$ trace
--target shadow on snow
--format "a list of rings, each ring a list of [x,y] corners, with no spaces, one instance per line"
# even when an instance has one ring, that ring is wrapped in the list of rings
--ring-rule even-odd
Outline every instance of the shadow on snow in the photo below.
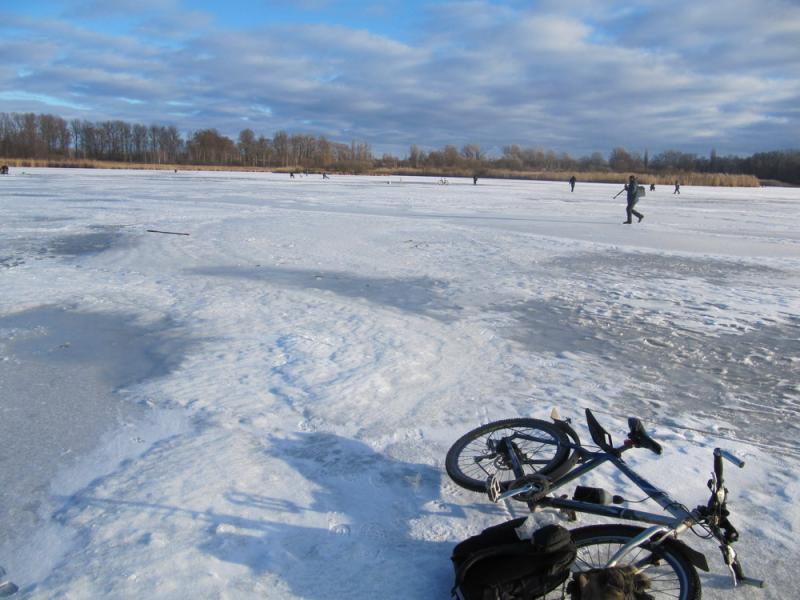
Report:
[[[339,296],[365,300],[371,303],[385,306],[446,321],[456,320],[454,313],[460,310],[459,306],[450,304],[442,297],[448,286],[446,282],[427,277],[401,278],[379,277],[369,277],[344,272],[281,268],[264,266],[252,267],[209,267],[193,269],[191,272],[198,275],[223,278],[244,279],[279,287],[330,292]]]
[[[163,504],[92,497],[90,488],[68,499],[57,517],[64,522],[90,505],[112,510],[153,511],[207,523],[199,549],[221,561],[247,566],[255,575],[271,574],[286,584],[298,597],[317,599],[365,597],[394,598],[446,597],[452,584],[452,570],[449,557],[455,542],[442,540],[447,529],[437,532],[438,521],[444,516],[463,518],[462,508],[440,501],[441,471],[428,465],[408,463],[386,457],[360,442],[327,433],[298,433],[286,438],[270,438],[267,454],[284,459],[299,474],[296,497],[283,498],[235,490],[226,491],[224,498],[231,508],[229,513],[190,510]],[[278,490],[291,493],[292,483],[284,481]],[[140,543],[149,543],[146,535]]]

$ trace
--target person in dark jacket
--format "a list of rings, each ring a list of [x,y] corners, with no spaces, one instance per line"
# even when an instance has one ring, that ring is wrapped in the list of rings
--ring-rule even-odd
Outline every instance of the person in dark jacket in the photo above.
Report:
[[[638,201],[639,190],[638,189],[638,182],[633,174],[631,175],[628,182],[624,188],[627,192],[627,205],[626,209],[627,215],[627,220],[622,223],[627,224],[632,224],[632,216],[636,216],[638,220],[637,222],[641,222],[644,216],[644,215],[635,210],[635,206]]]
[[[574,192],[574,188],[576,183],[576,178],[573,174],[569,180],[569,184],[571,188],[571,192]]]

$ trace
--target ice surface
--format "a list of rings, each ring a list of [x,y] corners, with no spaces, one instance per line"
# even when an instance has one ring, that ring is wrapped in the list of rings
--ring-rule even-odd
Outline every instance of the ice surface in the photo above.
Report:
[[[81,312],[61,307],[43,306],[0,317],[0,395],[3,401],[0,407],[0,437],[3,441],[0,457],[4,483],[0,492],[0,538],[11,541],[25,540],[45,516],[42,505],[50,498],[47,492],[56,473],[99,446],[99,440],[106,432],[143,420],[147,407],[118,396],[115,391],[145,379],[166,375],[181,360],[182,344],[169,335],[169,324],[161,323],[147,327],[137,326],[130,315]]]
[[[630,464],[690,507],[706,500],[712,448],[721,445],[746,459],[745,470],[727,468],[732,520],[742,534],[738,549],[748,573],[767,580],[768,588],[736,593],[750,599],[791,597],[798,544],[800,358],[800,190],[684,187],[682,196],[654,192],[640,202],[644,223],[623,227],[624,202],[611,199],[618,186],[537,182],[452,179],[447,186],[412,177],[296,177],[277,174],[28,169],[0,180],[0,449],[4,502],[0,519],[0,562],[26,598],[444,598],[453,584],[449,553],[457,541],[510,517],[508,510],[451,484],[443,470],[444,453],[459,435],[488,420],[518,416],[546,418],[554,405],[589,439],[580,415],[589,406],[617,441],[634,412],[666,450],[663,457],[631,452]],[[702,575],[704,598],[732,596],[715,546],[689,535],[685,540],[709,557],[713,573]],[[618,474],[597,470],[580,483],[637,498]],[[148,229],[187,232],[189,236],[150,235]]]
[[[611,364],[620,377],[636,382],[637,389],[623,393],[617,400],[617,409],[650,419],[693,412],[715,423],[726,423],[731,433],[797,454],[800,435],[800,397],[793,376],[800,347],[800,316],[788,312],[775,319],[756,312],[733,318],[722,298],[733,285],[759,295],[760,280],[765,276],[790,287],[794,275],[789,271],[722,260],[670,257],[614,252],[599,256],[581,255],[542,264],[541,279],[570,278],[578,271],[587,288],[580,293],[495,306],[490,309],[512,317],[506,333],[532,351],[556,353],[577,352],[593,355],[596,360]],[[636,296],[615,290],[615,282],[626,279],[629,272],[649,282],[647,293]],[[707,286],[709,299],[676,295],[676,283],[694,281],[694,290]]]

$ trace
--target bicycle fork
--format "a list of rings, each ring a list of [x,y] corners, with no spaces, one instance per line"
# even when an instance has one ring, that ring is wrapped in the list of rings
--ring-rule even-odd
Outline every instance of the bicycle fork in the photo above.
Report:
[[[765,582],[762,580],[745,576],[742,568],[735,551],[730,544],[725,543],[720,545],[720,549],[725,563],[731,574],[734,587],[736,587],[739,583],[756,587],[761,588],[765,587]]]

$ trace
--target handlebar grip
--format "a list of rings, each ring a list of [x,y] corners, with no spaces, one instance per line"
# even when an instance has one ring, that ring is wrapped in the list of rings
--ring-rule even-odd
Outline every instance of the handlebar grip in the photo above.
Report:
[[[646,447],[658,455],[661,455],[663,451],[662,446],[657,442],[651,438],[647,438],[646,443],[641,444]]]
[[[734,455],[730,452],[720,448],[714,448],[714,454],[715,458],[718,457],[724,458],[738,467],[742,469],[745,465],[745,462]]]

